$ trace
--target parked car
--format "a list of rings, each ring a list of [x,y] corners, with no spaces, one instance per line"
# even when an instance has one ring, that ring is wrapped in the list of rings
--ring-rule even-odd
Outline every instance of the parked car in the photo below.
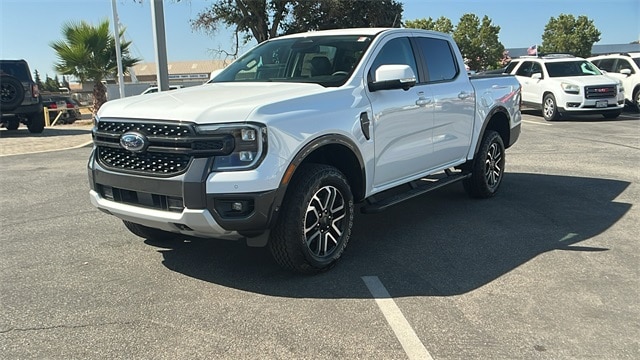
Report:
[[[626,102],[634,107],[638,111],[640,111],[640,53],[616,53],[612,54],[600,55],[588,58],[593,63],[600,69],[606,72],[607,75],[622,81],[625,89],[625,96]]]
[[[544,119],[548,121],[556,120],[565,115],[585,115],[600,114],[608,119],[616,118],[621,114],[624,107],[624,87],[620,81],[605,75],[592,63],[586,59],[566,54],[549,54],[545,55],[520,57],[518,64],[512,68],[511,74],[515,75],[522,86],[522,99],[523,105],[536,109],[542,109]]]
[[[18,129],[21,123],[25,124],[31,133],[41,133],[44,129],[44,122],[42,101],[37,84],[33,81],[29,67],[25,60],[0,60],[0,125],[7,128],[7,130],[14,130]]]
[[[64,96],[48,95],[43,97],[43,104],[49,111],[49,115],[51,123],[55,120],[59,113],[58,109],[66,109],[66,111],[61,115],[56,124],[71,124],[82,117],[79,110],[79,104],[74,99]]]
[[[153,93],[157,93],[158,91],[158,87],[156,86],[151,86],[141,93],[141,95]],[[169,90],[174,90],[179,89],[184,87],[181,85],[170,85],[169,88]]]

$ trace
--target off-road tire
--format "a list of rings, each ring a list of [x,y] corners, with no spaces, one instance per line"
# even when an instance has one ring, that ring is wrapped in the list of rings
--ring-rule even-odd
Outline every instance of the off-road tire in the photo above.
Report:
[[[471,170],[473,174],[462,182],[465,190],[470,197],[477,198],[488,198],[494,196],[497,192],[504,176],[505,154],[505,149],[503,141],[500,135],[496,132],[492,130],[488,130],[483,136],[480,147],[473,161]]]
[[[158,229],[153,228],[123,220],[125,227],[132,233],[142,238],[147,239],[161,241],[169,241],[177,239],[181,235],[179,234],[170,232]]]
[[[547,121],[553,121],[559,119],[561,115],[558,110],[556,100],[553,94],[547,94],[543,97],[542,110],[543,118]]]
[[[27,127],[30,133],[42,133],[44,129],[45,125],[44,113],[43,112],[40,112],[36,113],[32,113],[27,115],[28,120],[27,125]]]
[[[346,177],[335,167],[319,164],[305,164],[298,169],[289,187],[281,208],[281,213],[270,235],[269,247],[275,261],[284,269],[303,274],[314,274],[325,271],[333,267],[341,256],[347,245],[352,230],[354,208],[352,191]]]
[[[16,130],[18,129],[20,124],[20,119],[17,117],[13,117],[15,118],[8,119],[5,126],[7,130],[11,131]]]
[[[0,109],[4,112],[8,112],[13,110],[19,106],[23,102],[24,98],[24,89],[22,83],[18,79],[13,76],[7,75],[2,75],[0,78]]]

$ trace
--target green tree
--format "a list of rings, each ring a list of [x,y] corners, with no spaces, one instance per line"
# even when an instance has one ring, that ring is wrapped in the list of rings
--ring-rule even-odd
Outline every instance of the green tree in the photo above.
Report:
[[[83,21],[79,23],[70,22],[63,25],[62,32],[65,39],[53,42],[49,45],[57,52],[58,61],[55,65],[55,69],[61,74],[74,76],[82,83],[90,81],[94,83],[93,92],[93,113],[94,119],[98,110],[106,101],[106,88],[102,81],[109,77],[115,77],[117,73],[117,62],[115,40],[109,29],[109,20],[104,20],[95,27]],[[129,48],[131,42],[121,42],[122,65],[124,69],[131,67],[141,60],[129,56]],[[123,28],[120,35],[124,34]],[[57,85],[55,91],[59,91]]]
[[[43,84],[43,90],[49,92],[57,92],[58,90],[58,86],[56,81],[48,76],[48,73],[45,78],[45,82]]]
[[[300,0],[295,2],[292,13],[292,19],[283,25],[286,33],[294,33],[308,31],[347,28],[370,27],[400,27],[403,9],[402,3],[394,0],[378,0],[374,1],[360,0]]]
[[[454,30],[454,27],[450,19],[442,16],[435,20],[430,17],[428,19],[422,18],[423,19],[408,20],[403,23],[406,28],[415,28],[420,29],[437,31],[449,34],[452,34]]]
[[[35,70],[34,71],[34,81],[40,90],[44,89],[43,88],[43,85],[41,79],[40,74],[37,69]]]
[[[498,39],[500,27],[492,24],[491,20],[485,15],[481,21],[475,14],[463,14],[452,36],[458,45],[462,54],[470,69],[480,71],[498,67],[505,49]]]
[[[582,15],[576,18],[572,15],[562,14],[557,18],[551,17],[545,28],[542,38],[542,43],[541,52],[554,53],[567,53],[582,57],[587,57],[591,56],[592,45],[600,40],[600,33],[593,23],[593,21]]]
[[[282,34],[314,30],[341,28],[384,26],[389,27],[394,26],[399,27],[401,23],[402,11],[402,4],[395,0],[379,0],[375,1],[361,0],[214,0],[213,5],[197,15],[196,19],[191,21],[192,28],[213,34],[222,28],[233,28],[235,36],[235,50],[230,52],[222,50],[218,51],[233,56],[237,55],[239,42],[246,43],[254,39],[259,43]]]

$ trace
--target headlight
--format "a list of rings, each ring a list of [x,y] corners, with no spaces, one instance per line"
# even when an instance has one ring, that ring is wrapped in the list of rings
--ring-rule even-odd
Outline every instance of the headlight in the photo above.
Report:
[[[569,83],[563,83],[565,82],[561,83],[561,86],[564,91],[565,92],[571,94],[579,94],[580,90],[580,87],[577,85]]]
[[[240,125],[230,124],[213,124],[209,125],[201,125],[196,127],[197,133],[203,135],[231,135],[235,141],[231,154],[215,156],[212,170],[216,171],[245,170],[257,167],[262,159],[266,151],[267,139],[266,126],[255,124],[244,124]]]

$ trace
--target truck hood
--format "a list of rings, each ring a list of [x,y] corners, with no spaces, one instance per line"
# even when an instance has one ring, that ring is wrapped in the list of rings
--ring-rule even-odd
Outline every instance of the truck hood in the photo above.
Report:
[[[102,118],[119,118],[161,120],[192,121],[198,123],[210,123],[236,121],[245,121],[253,111],[262,105],[275,103],[280,101],[327,91],[327,89],[317,84],[295,83],[214,83],[157,93],[134,96],[106,102],[100,109],[98,116]]]

